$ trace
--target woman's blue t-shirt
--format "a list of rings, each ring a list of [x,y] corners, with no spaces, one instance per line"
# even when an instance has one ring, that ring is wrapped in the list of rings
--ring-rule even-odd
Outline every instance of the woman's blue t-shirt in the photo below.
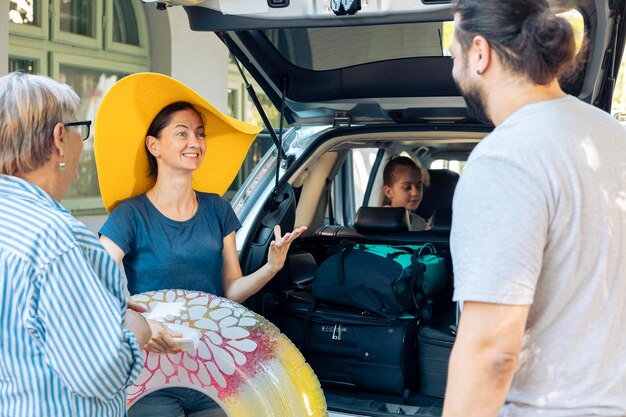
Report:
[[[224,237],[239,229],[241,225],[228,201],[218,195],[196,192],[198,203],[196,214],[189,220],[181,222],[170,219],[159,212],[144,194],[122,202],[112,212],[99,232],[113,241],[125,254],[123,261],[128,282],[128,289],[131,294],[164,289],[181,289],[202,291],[224,297],[223,285],[221,276],[223,261],[222,251]]]

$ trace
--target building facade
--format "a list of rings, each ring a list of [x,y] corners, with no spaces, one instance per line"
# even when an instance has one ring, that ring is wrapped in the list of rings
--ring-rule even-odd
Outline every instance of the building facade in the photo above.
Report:
[[[80,118],[94,120],[99,103],[110,86],[125,75],[143,71],[152,71],[169,75],[192,87],[221,111],[234,117],[253,122],[257,121],[238,73],[230,66],[228,49],[211,33],[192,32],[189,28],[186,13],[182,7],[171,7],[159,11],[154,3],[145,4],[138,0],[0,0],[0,12],[9,17],[0,28],[0,75],[17,70],[46,75],[71,85],[81,97]],[[93,152],[93,138],[85,142],[79,176],[62,203],[76,214],[90,220],[89,216],[96,216],[95,224],[99,223],[105,214],[99,192]],[[242,170],[226,196],[231,197],[256,162],[270,145],[261,142],[254,144]]]

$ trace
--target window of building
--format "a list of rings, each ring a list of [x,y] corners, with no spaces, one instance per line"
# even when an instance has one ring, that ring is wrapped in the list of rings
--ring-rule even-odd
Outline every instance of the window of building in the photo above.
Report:
[[[8,19],[11,34],[21,34],[39,38],[49,37],[49,19],[45,17],[49,16],[49,5],[47,1],[37,0],[9,0],[9,10]]]
[[[41,19],[39,11],[34,8],[33,5],[34,0],[10,0],[9,5],[9,22],[11,22],[22,25],[40,26]]]
[[[46,75],[71,85],[81,98],[81,103],[77,117],[94,121],[98,106],[103,96],[116,81],[128,74],[149,70],[150,63],[147,22],[141,2],[122,0],[9,0],[9,71],[22,70],[30,73]],[[71,187],[63,201],[65,207],[82,213],[105,212],[99,190],[93,150],[93,136],[84,143],[83,152],[79,167],[79,179]]]
[[[136,14],[132,3],[127,0],[114,0],[114,4],[113,29],[112,33],[114,42],[119,43],[137,46],[141,46],[140,34],[138,25],[136,24],[137,20]]]
[[[92,0],[62,0],[58,4],[59,12],[59,26],[61,31],[94,38],[95,36],[95,21],[97,20],[95,4]]]
[[[9,71],[11,72],[18,71],[22,71],[27,73],[34,74],[39,71],[36,71],[37,67],[37,61],[33,59],[25,59],[17,57],[9,58]]]
[[[96,113],[101,100],[108,89],[119,79],[135,71],[129,71],[123,72],[110,70],[110,71],[81,66],[79,61],[73,61],[71,57],[57,57],[55,73],[57,79],[72,86],[82,99],[79,110],[79,119],[95,120]],[[101,203],[97,172],[95,163],[93,135],[94,130],[92,127],[90,138],[83,142],[83,152],[78,168],[79,178],[66,193],[65,198],[66,207],[76,210],[87,210],[100,207]]]

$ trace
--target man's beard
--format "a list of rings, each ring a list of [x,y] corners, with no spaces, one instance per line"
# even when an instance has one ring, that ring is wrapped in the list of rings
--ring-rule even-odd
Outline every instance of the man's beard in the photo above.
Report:
[[[475,118],[482,123],[487,124],[493,124],[492,120],[488,115],[486,111],[486,107],[481,92],[477,88],[473,87],[462,93],[465,100],[469,117]]]
[[[473,118],[485,124],[493,124],[492,119],[488,116],[484,99],[484,95],[477,85],[472,85],[465,87],[462,86],[460,81],[454,80],[458,88],[465,100],[468,114],[468,116]]]

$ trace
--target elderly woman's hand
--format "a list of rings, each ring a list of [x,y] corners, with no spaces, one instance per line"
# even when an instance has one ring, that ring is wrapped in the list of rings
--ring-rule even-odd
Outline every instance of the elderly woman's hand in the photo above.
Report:
[[[274,230],[275,240],[271,242],[268,255],[268,264],[275,275],[284,265],[289,248],[292,242],[308,229],[305,225],[281,236],[281,229],[279,225],[275,225]]]
[[[152,332],[152,336],[148,343],[144,347],[147,351],[160,354],[171,353],[177,353],[182,351],[182,347],[181,344],[175,341],[173,337],[182,337],[182,335],[173,332],[162,323],[154,320],[147,320]]]
[[[127,302],[127,309],[134,311],[138,313],[144,313],[148,311],[148,307],[143,304],[139,303],[135,301],[128,297]]]

